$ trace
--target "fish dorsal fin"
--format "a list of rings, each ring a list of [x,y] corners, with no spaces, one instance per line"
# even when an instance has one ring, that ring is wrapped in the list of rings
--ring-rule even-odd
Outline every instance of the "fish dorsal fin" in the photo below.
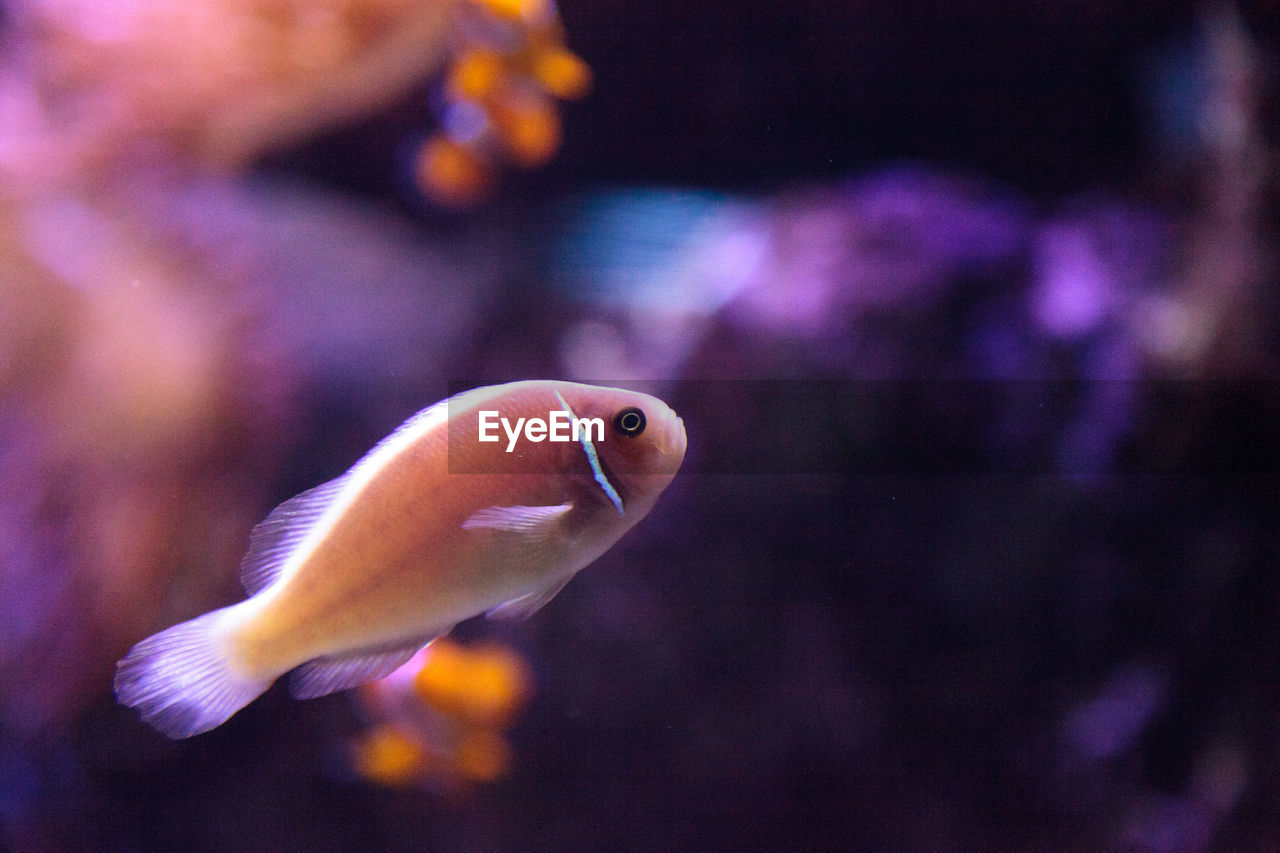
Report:
[[[251,533],[248,550],[241,563],[240,578],[245,590],[251,597],[273,583],[291,554],[295,551],[350,479],[349,472],[330,481],[304,492],[278,505]]]
[[[488,611],[486,618],[519,621],[529,617],[543,607],[558,594],[571,579],[570,575],[543,588],[511,600]]]
[[[377,460],[390,456],[394,456],[401,450],[432,430],[447,424],[450,401],[455,398],[449,398],[437,402],[411,416],[392,432],[382,439],[361,458],[352,468],[350,473],[354,474],[367,467],[376,467]]]
[[[283,502],[255,527],[251,535],[249,549],[241,564],[241,582],[251,597],[273,583],[290,556],[300,545],[345,488],[350,487],[357,492],[374,477],[388,459],[393,458],[429,431],[447,423],[448,399],[432,405],[411,417],[376,445],[343,475]]]
[[[387,676],[409,660],[421,648],[436,637],[414,640],[412,643],[378,647],[345,654],[317,658],[298,667],[291,677],[290,690],[295,697],[301,699],[315,698],[357,686]]]

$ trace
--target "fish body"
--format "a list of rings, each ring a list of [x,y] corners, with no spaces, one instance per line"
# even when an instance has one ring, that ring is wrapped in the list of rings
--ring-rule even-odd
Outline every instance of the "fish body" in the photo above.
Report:
[[[141,642],[117,665],[116,696],[170,737],[185,737],[215,728],[289,670],[296,670],[292,691],[301,698],[320,696],[384,676],[460,621],[480,613],[518,618],[534,612],[650,511],[682,462],[687,440],[682,421],[660,400],[638,392],[555,381],[525,381],[464,391],[413,416],[339,478],[284,502],[254,529],[241,572],[250,599],[175,626]],[[525,427],[512,439],[512,424]]]

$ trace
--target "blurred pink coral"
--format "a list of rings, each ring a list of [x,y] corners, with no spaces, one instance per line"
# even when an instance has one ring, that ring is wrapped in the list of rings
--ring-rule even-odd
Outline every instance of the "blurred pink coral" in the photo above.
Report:
[[[132,205],[111,194],[54,195],[24,204],[1,205],[0,275],[0,391],[6,413],[0,424],[0,466],[5,470],[0,535],[9,556],[0,566],[6,594],[0,624],[0,720],[21,731],[59,723],[104,689],[112,656],[166,614],[184,612],[228,591],[229,573],[270,486],[261,474],[275,469],[282,426],[287,420],[293,370],[281,351],[264,350],[262,321],[238,295],[244,285],[238,271],[159,228]]]
[[[387,106],[438,67],[445,57],[452,14],[462,0],[194,0],[182,3],[140,0],[103,5],[85,0],[22,0],[12,5],[13,34],[0,109],[0,176],[10,182],[57,174],[80,174],[166,149],[186,161],[213,167],[242,167],[262,152],[287,145],[314,131]]]
[[[130,644],[163,624],[229,600],[249,530],[270,507],[274,477],[306,431],[299,399],[308,386],[374,388],[383,380],[410,394],[468,339],[487,284],[461,270],[403,223],[376,211],[327,196],[265,185],[237,188],[223,181],[118,181],[102,189],[62,190],[19,202],[0,197],[0,492],[0,582],[9,593],[0,598],[0,727],[31,732],[62,725],[108,692],[113,663]],[[369,364],[378,364],[388,378],[369,377]]]
[[[0,726],[33,733],[66,722],[107,689],[113,659],[137,637],[227,596],[247,533],[269,503],[272,476],[287,453],[301,377],[363,369],[368,359],[403,359],[402,372],[428,376],[470,315],[481,289],[453,287],[455,273],[384,217],[333,199],[298,198],[267,186],[236,188],[229,178],[262,153],[393,102],[446,63],[463,0],[197,0],[185,4],[139,0],[104,5],[76,0],[20,0],[7,6],[0,60],[0,458],[0,538],[7,551],[0,572],[7,594],[0,608]],[[405,343],[424,334],[439,346]]]
[[[315,132],[387,107],[455,58],[445,86],[441,132],[419,152],[416,170],[421,188],[436,201],[449,205],[473,204],[486,196],[498,165],[537,166],[549,159],[561,143],[561,126],[554,99],[580,97],[591,84],[587,64],[564,48],[560,18],[551,2],[495,3],[485,0],[201,0],[185,3],[136,0],[104,6],[83,0],[23,0],[15,5],[9,48],[0,67],[0,186],[34,192],[51,181],[73,181],[153,163],[158,159],[187,168],[239,170],[267,151],[283,148]],[[461,112],[475,119],[458,123]]]

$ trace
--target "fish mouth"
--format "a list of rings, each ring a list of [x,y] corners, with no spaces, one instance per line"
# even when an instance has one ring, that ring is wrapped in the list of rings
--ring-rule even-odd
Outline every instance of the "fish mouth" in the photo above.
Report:
[[[661,449],[664,454],[682,459],[687,449],[687,435],[682,418],[675,416],[669,423],[664,435]]]

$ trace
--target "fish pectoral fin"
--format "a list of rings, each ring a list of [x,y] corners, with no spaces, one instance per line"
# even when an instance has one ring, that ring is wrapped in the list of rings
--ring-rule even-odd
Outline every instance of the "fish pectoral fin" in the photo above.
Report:
[[[561,546],[564,541],[564,521],[573,506],[572,502],[553,506],[491,506],[478,510],[460,525],[462,529],[487,534],[489,538],[485,546],[488,558],[513,570],[543,574],[548,566],[552,565],[562,551]]]
[[[557,529],[559,523],[573,507],[573,503],[564,503],[553,506],[491,506],[475,511],[461,526],[463,530],[482,529],[521,534],[534,539],[544,539]]]
[[[558,594],[571,579],[571,575],[542,588],[504,603],[486,612],[487,618],[507,620],[524,620],[539,610]]]
[[[301,699],[315,698],[357,686],[387,676],[406,662],[421,648],[437,637],[433,636],[404,645],[386,646],[314,659],[296,668],[291,677],[290,690],[295,697]],[[447,630],[435,636],[443,636]]]
[[[492,506],[477,511],[461,525],[464,530],[480,529],[510,535],[499,541],[496,553],[502,561],[512,566],[539,567],[550,564],[555,558],[555,534],[560,531],[562,522],[573,507],[572,502],[554,506]],[[571,575],[556,580],[546,586],[503,603],[487,612],[489,618],[519,620],[527,618],[546,604],[569,582]]]

